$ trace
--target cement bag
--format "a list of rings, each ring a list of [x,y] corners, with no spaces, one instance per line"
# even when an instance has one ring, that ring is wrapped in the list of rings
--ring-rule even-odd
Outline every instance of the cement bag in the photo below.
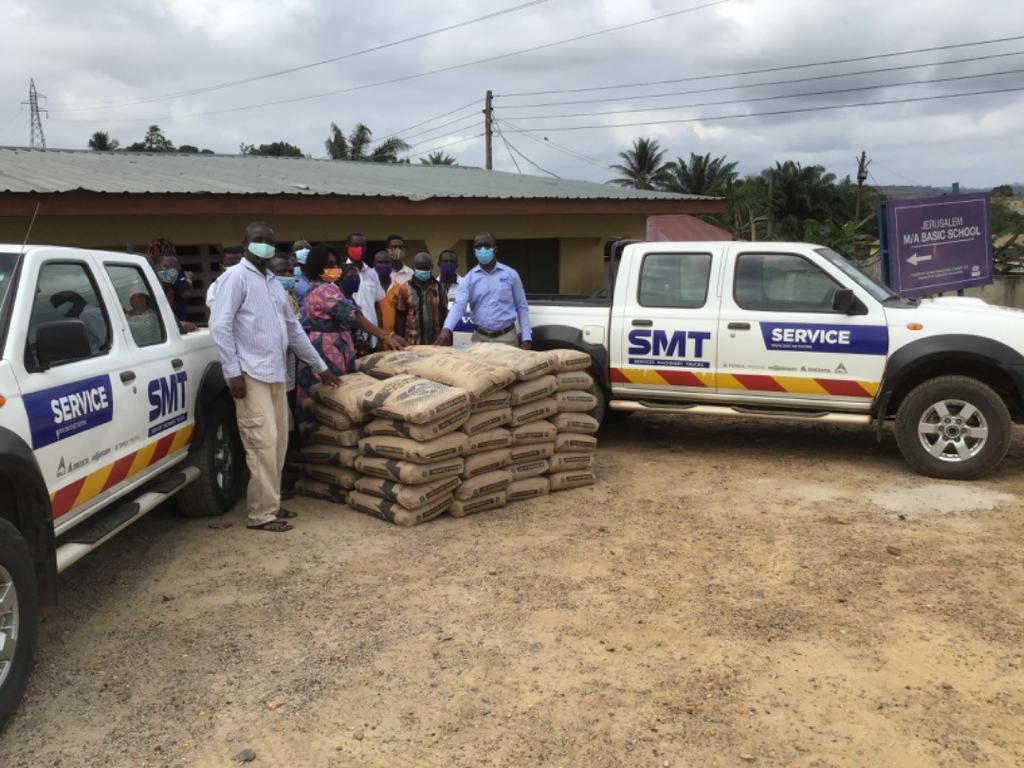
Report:
[[[478,399],[473,405],[472,410],[474,413],[484,411],[508,408],[510,405],[510,395],[507,389],[498,390]]]
[[[556,349],[544,353],[553,361],[558,372],[577,371],[585,371],[590,368],[592,361],[589,354],[577,350],[565,349]]]
[[[523,445],[514,445],[508,449],[511,462],[516,463],[539,459],[545,459],[551,457],[555,451],[555,445],[553,441],[544,443]]]
[[[578,390],[558,392],[553,396],[556,402],[560,413],[571,412],[579,412],[584,413],[592,410],[597,406],[598,402],[597,397],[589,392]]]
[[[592,470],[573,470],[549,475],[550,487],[551,492],[591,485],[595,483],[595,476]]]
[[[461,430],[466,434],[471,436],[498,428],[507,424],[512,420],[513,414],[511,408],[503,408],[505,409],[484,411],[478,413],[474,412],[464,424]]]
[[[338,488],[349,489],[353,488],[359,474],[352,469],[320,464],[304,464],[302,468],[303,473],[307,478],[319,481]]]
[[[555,372],[557,360],[544,353],[524,350],[508,345],[496,343],[473,344],[466,350],[466,354],[477,356],[495,365],[503,366],[511,369],[515,372],[517,380],[522,381],[532,379],[545,374]]]
[[[539,477],[527,478],[513,481],[509,486],[507,492],[507,502],[519,501],[541,496],[548,494],[550,489],[548,477],[541,476]]]
[[[502,490],[486,495],[464,500],[455,499],[448,509],[448,514],[453,517],[460,518],[475,513],[504,507],[506,503],[506,492]]]
[[[306,478],[299,478],[295,484],[294,489],[297,494],[304,496],[323,500],[335,503],[345,503],[348,492],[344,489],[333,486],[323,482]]]
[[[530,403],[517,406],[512,408],[512,419],[510,423],[512,427],[517,427],[536,420],[545,419],[558,413],[558,403],[552,398],[545,398]]]
[[[596,451],[597,445],[597,438],[593,436],[589,435],[573,433],[560,433],[557,437],[555,443],[555,452],[579,452],[592,453]]]
[[[556,452],[549,460],[549,470],[551,474],[573,470],[592,470],[594,462],[594,454],[590,453],[568,452]]]
[[[383,383],[363,373],[354,373],[340,377],[340,384],[336,387],[330,387],[320,384],[315,385],[311,388],[310,393],[316,402],[332,410],[343,414],[355,423],[361,423],[367,420],[371,415],[364,402],[367,396],[373,395]]]
[[[364,475],[355,482],[355,491],[387,499],[394,502],[407,509],[414,510],[429,504],[440,497],[449,496],[460,484],[459,478],[452,477],[420,484],[403,484],[387,479]]]
[[[451,477],[458,477],[464,469],[464,463],[462,457],[428,464],[418,464],[399,460],[358,456],[355,461],[355,469],[361,473],[408,484],[419,484]]]
[[[354,429],[357,425],[347,416],[340,412],[319,403],[314,402],[305,409],[309,414],[317,423],[328,427],[334,431],[343,433],[354,432],[358,440],[358,430]],[[351,439],[351,435],[346,435],[345,440]]]
[[[305,446],[299,450],[303,462],[309,464],[319,464],[345,468],[353,468],[355,459],[359,454],[356,448],[316,444]]]
[[[507,367],[491,365],[486,361],[464,355],[448,355],[418,358],[406,366],[407,372],[427,379],[467,390],[475,400],[502,389],[514,382],[516,378],[515,373]]]
[[[499,469],[477,475],[471,478],[463,480],[455,492],[455,500],[465,500],[504,491],[512,480],[511,474],[507,470]]]
[[[510,449],[504,448],[474,454],[465,458],[465,465],[462,475],[464,480],[486,472],[490,472],[505,467],[510,461]]]
[[[551,375],[543,375],[533,379],[516,383],[509,386],[510,404],[514,406],[535,401],[550,396],[558,389],[557,379]]]
[[[452,499],[450,494],[441,497],[432,502],[417,509],[411,510],[389,500],[357,491],[352,491],[348,496],[348,505],[355,510],[401,526],[413,526],[427,521],[440,515],[450,506]]]
[[[384,351],[373,353],[357,359],[354,364],[356,370],[379,379],[384,379],[408,372],[405,366],[421,357],[417,352],[407,351]]]
[[[375,418],[363,427],[364,435],[382,435],[408,438],[422,442],[431,440],[448,434],[463,426],[470,416],[470,411],[466,409],[443,417],[437,420],[420,425],[388,418]]]
[[[418,424],[424,424],[467,409],[471,403],[468,391],[409,375],[400,375],[378,383],[377,389],[365,397],[365,408],[375,415]]]
[[[421,344],[419,345],[407,345],[403,351],[414,353],[421,357],[425,357],[445,355],[458,355],[459,351],[451,347],[428,344]]]
[[[511,446],[513,441],[512,432],[504,428],[498,428],[474,434],[469,437],[469,445],[466,453],[472,453],[497,449]]]
[[[516,427],[512,431],[512,444],[518,446],[549,442],[553,442],[557,436],[557,429],[552,422],[545,420],[538,420]]]
[[[314,404],[309,410],[315,420],[305,422],[299,426],[300,439],[302,443],[307,445],[316,444],[349,447],[357,445],[360,434],[359,429],[355,428],[338,429],[322,422],[321,419],[336,417],[340,420],[349,421],[346,417],[325,407]]]
[[[551,422],[555,425],[559,432],[573,432],[585,434],[593,434],[597,432],[600,426],[599,422],[589,414],[570,412],[565,413],[561,413],[551,418]]]
[[[536,460],[526,461],[510,464],[506,469],[511,475],[513,481],[534,477],[546,474],[549,470],[549,463],[547,459],[534,459]]]
[[[392,458],[420,464],[428,464],[461,456],[465,453],[468,446],[468,437],[461,433],[454,433],[423,442],[417,441],[410,438],[376,435],[365,437],[358,442],[361,455],[369,457]]]
[[[594,382],[590,374],[584,371],[570,371],[556,374],[556,378],[558,385],[558,391],[566,391],[575,390],[592,391],[594,386]]]

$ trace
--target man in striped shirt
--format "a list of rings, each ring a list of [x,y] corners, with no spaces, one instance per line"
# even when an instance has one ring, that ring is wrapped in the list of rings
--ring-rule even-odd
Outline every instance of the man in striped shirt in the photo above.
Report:
[[[276,252],[274,231],[267,223],[254,222],[245,229],[245,257],[238,266],[223,273],[218,280],[218,289],[209,324],[210,332],[217,347],[230,392],[235,401],[237,421],[251,475],[247,492],[248,527],[278,532],[292,529],[285,519],[296,515],[281,508],[281,478],[287,446],[288,430],[288,408],[286,395],[287,355],[289,349],[316,372],[320,381],[331,386],[339,384],[310,342],[297,319],[284,290],[267,267]]]

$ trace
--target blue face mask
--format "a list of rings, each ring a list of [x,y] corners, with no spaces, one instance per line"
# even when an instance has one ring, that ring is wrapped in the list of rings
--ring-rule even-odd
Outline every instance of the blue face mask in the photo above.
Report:
[[[475,257],[479,264],[484,265],[490,264],[494,260],[495,256],[494,247],[477,247],[475,250]]]
[[[267,243],[249,243],[247,247],[248,251],[259,259],[265,261],[271,259],[275,255],[276,251],[275,245]]]
[[[157,271],[158,277],[161,282],[169,285],[174,283],[178,280],[179,271],[175,268],[170,268]]]
[[[432,279],[432,270],[423,270],[415,269],[414,274],[415,278],[421,281],[428,281]]]
[[[294,255],[296,260],[300,265],[305,264],[310,251],[310,249],[307,248],[296,251]]]
[[[360,287],[360,278],[356,277],[354,278],[343,278],[340,282],[341,291],[347,295],[353,295]]]
[[[290,291],[293,289],[295,282],[295,278],[292,276],[282,276],[278,275],[276,279],[285,291]]]
[[[294,273],[295,278],[297,279],[301,278],[303,274],[302,270],[300,266],[295,266],[293,271]]]
[[[60,304],[55,308],[57,312],[64,316],[67,316],[69,312],[73,309],[74,305],[72,301],[67,301]]]

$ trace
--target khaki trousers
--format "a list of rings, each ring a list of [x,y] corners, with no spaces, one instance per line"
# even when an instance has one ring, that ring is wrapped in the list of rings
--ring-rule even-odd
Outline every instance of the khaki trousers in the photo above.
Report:
[[[289,418],[285,383],[265,383],[244,375],[247,396],[235,401],[237,421],[250,473],[247,495],[248,526],[258,526],[274,520],[280,508],[281,477],[287,448]]]
[[[519,347],[519,336],[516,330],[514,329],[500,336],[492,338],[483,335],[476,331],[472,332],[471,343],[499,343]]]

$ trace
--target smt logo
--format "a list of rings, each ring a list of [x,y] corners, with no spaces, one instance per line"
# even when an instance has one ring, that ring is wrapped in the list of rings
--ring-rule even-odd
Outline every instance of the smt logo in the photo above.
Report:
[[[711,337],[711,332],[678,330],[671,333],[657,329],[637,329],[629,332],[628,337],[629,345],[628,349],[629,363],[636,365],[652,365],[693,368],[709,368],[709,361],[703,360],[705,344]]]
[[[166,377],[161,377],[150,381],[147,387],[148,400],[151,407],[148,418],[151,423],[159,419],[167,419],[150,427],[147,435],[151,436],[184,422],[187,418],[186,408],[187,402],[186,389],[187,373],[183,371]]]
[[[765,348],[769,350],[784,351],[831,353],[842,353],[866,355],[885,355],[888,350],[888,328],[883,326],[843,325],[792,323],[767,323],[761,322],[760,326]]]

